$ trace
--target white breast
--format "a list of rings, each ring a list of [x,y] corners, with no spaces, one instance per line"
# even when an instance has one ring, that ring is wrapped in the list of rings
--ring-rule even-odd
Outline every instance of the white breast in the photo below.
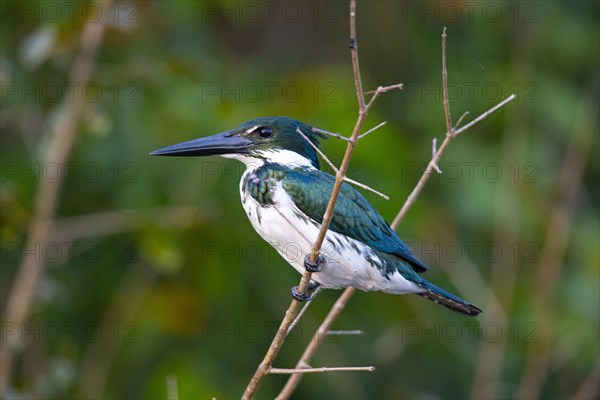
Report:
[[[262,238],[274,247],[284,259],[299,272],[304,273],[304,257],[311,252],[311,247],[318,235],[320,224],[315,221],[298,216],[302,214],[282,187],[280,181],[273,189],[273,205],[264,208],[245,190],[243,183],[247,175],[253,173],[249,169],[242,178],[240,189],[243,206],[254,228]],[[404,278],[398,273],[391,274],[387,280],[378,269],[371,265],[366,258],[378,259],[372,250],[361,242],[329,230],[322,247],[321,254],[327,259],[320,273],[313,273],[312,278],[326,288],[341,288],[352,286],[365,291],[377,290],[397,294],[423,292],[420,287]]]

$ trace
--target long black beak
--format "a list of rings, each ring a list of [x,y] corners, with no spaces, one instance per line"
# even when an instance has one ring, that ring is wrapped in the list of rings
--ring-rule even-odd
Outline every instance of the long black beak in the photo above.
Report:
[[[229,131],[173,145],[151,152],[150,155],[171,156],[202,156],[232,154],[245,154],[254,143],[247,138],[235,135],[233,131]]]

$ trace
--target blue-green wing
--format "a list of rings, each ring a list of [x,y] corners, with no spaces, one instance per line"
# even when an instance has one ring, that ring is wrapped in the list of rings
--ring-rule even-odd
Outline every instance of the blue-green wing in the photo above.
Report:
[[[378,212],[374,208],[358,191],[348,184],[343,183],[336,205],[334,215],[330,224],[330,229],[362,242],[373,248],[382,252],[396,255],[409,262],[416,272],[423,272],[427,270],[427,266],[411,254],[411,252]],[[335,182],[335,177],[321,171],[291,170],[286,170],[282,182],[283,187],[300,210],[314,220],[321,223]]]

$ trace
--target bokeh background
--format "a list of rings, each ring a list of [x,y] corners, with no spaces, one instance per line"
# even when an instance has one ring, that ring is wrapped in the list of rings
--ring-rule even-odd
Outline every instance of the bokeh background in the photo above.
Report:
[[[3,398],[167,398],[167,382],[176,383],[179,398],[238,398],[263,355],[290,300],[289,290],[300,278],[252,229],[240,205],[237,184],[244,167],[232,160],[148,157],[148,152],[170,144],[222,131],[257,116],[284,115],[349,136],[357,111],[348,46],[348,6],[346,1],[159,1],[81,2],[4,0],[0,3],[1,129],[1,269]],[[364,194],[391,222],[431,157],[431,139],[442,139],[445,126],[441,97],[441,31],[447,25],[451,109],[454,120],[469,110],[468,121],[515,92],[516,100],[452,142],[440,165],[444,175],[433,177],[399,229],[400,236],[431,268],[427,278],[485,309],[477,319],[463,317],[416,296],[357,293],[333,328],[365,330],[365,335],[329,337],[313,361],[313,366],[375,366],[377,371],[306,375],[294,395],[299,398],[597,398],[599,377],[599,166],[598,125],[599,3],[595,1],[447,1],[375,1],[358,3],[358,39],[365,90],[402,82],[406,89],[383,95],[370,112],[366,128],[388,120],[388,124],[359,143],[348,175],[389,195],[391,200]],[[290,337],[274,365],[291,368],[340,291],[322,292]],[[275,397],[287,377],[267,376],[258,397]],[[346,143],[330,138],[323,146],[330,158],[339,163]]]

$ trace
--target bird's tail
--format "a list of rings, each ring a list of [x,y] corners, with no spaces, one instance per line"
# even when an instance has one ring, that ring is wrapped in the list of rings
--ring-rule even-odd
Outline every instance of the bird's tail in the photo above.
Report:
[[[468,316],[476,316],[480,314],[482,310],[460,298],[446,291],[423,279],[418,285],[426,291],[418,293],[417,294],[444,306],[452,310]]]

